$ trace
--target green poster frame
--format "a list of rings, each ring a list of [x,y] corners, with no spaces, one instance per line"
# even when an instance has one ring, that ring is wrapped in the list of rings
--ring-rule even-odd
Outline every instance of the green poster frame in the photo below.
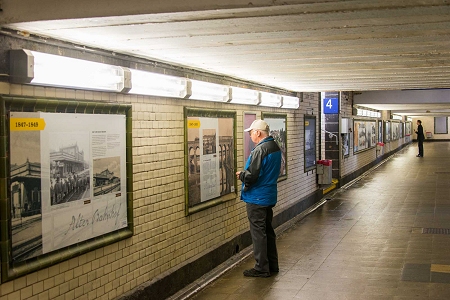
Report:
[[[185,215],[187,216],[212,207],[237,198],[237,180],[235,173],[237,166],[236,135],[236,112],[234,111],[199,109],[184,107],[184,131],[185,150],[184,148],[185,158]],[[217,119],[218,123],[220,118],[232,119],[232,124],[233,128],[228,128],[232,135],[223,146],[220,142],[220,134],[216,132],[219,139],[219,149],[215,152],[219,159],[219,172],[226,183],[221,180],[220,189],[220,195],[202,201],[200,192],[203,182],[200,176],[200,171],[197,166],[204,167],[200,165],[202,157],[205,153],[200,153],[200,145],[192,145],[195,141],[190,141],[189,130],[201,125],[195,122],[189,122],[198,118],[207,118],[212,120]],[[204,137],[201,132],[196,133],[202,136],[203,143],[205,143]],[[227,151],[222,151],[222,146],[226,147]],[[223,154],[228,159],[223,160]],[[228,162],[231,158],[233,162]],[[199,144],[199,137],[197,138]]]
[[[134,234],[133,219],[133,173],[132,150],[132,106],[124,104],[82,101],[74,100],[65,100],[19,97],[0,96],[0,223],[1,263],[1,282],[6,282],[27,274],[43,269],[69,259],[130,237]],[[18,262],[12,262],[12,221],[11,188],[9,182],[11,178],[11,173],[9,139],[9,112],[40,112],[76,114],[113,114],[126,116],[125,128],[126,166],[126,180],[127,226],[118,230],[85,240],[60,249],[43,254]]]

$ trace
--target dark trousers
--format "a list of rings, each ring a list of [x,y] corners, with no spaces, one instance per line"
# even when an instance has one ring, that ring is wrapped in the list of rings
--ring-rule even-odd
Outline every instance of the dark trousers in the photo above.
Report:
[[[278,257],[276,243],[276,236],[272,224],[273,214],[272,207],[262,206],[248,203],[246,204],[247,214],[250,225],[250,229],[253,245],[254,257],[256,262],[254,268],[259,271],[268,272],[271,270],[278,270]]]
[[[423,156],[423,151],[424,153],[423,146],[423,141],[419,140],[418,139],[418,143],[419,153],[417,153],[421,156]]]

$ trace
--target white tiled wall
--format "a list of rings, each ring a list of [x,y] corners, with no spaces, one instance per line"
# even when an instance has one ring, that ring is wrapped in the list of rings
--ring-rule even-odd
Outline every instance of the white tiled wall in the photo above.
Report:
[[[380,155],[394,150],[408,142],[406,138],[401,138],[398,140],[389,142],[384,145],[382,152],[377,152],[376,147],[372,148],[356,153],[353,152],[353,143],[350,144],[350,156],[341,159],[341,176],[343,177],[371,163]],[[361,117],[352,116],[352,102],[353,94],[349,92],[349,101],[345,101],[341,102],[341,111],[342,117],[346,117],[350,118],[351,127],[353,127],[353,118],[361,119]],[[381,115],[381,120],[389,120],[390,116],[390,111],[383,111]],[[376,127],[378,137],[378,124]],[[353,142],[353,136],[352,139]]]
[[[168,273],[214,249],[234,237],[248,230],[248,223],[244,205],[238,198],[186,217],[184,212],[185,202],[184,179],[184,125],[183,106],[217,110],[231,110],[237,112],[237,163],[239,169],[243,168],[243,118],[244,112],[254,111],[260,116],[262,112],[287,114],[288,172],[288,179],[279,183],[279,201],[274,210],[276,214],[295,204],[300,199],[312,193],[317,189],[315,176],[304,173],[303,144],[303,125],[304,105],[298,110],[290,110],[266,108],[262,109],[249,106],[174,99],[155,98],[140,96],[22,85],[1,83],[0,94],[10,95],[111,102],[132,104],[133,113],[132,120],[133,132],[132,136],[133,168],[133,196],[135,235],[130,238],[79,256],[47,268],[0,285],[0,300],[32,299],[113,299],[143,284],[151,281]],[[318,98],[313,95],[308,101],[317,108]]]

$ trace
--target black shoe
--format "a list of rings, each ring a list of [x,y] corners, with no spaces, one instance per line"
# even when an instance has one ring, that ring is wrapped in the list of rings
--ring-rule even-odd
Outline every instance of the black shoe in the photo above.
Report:
[[[275,269],[270,269],[270,273],[279,273],[279,269],[277,268]]]
[[[244,276],[249,277],[270,277],[270,273],[269,272],[265,272],[259,271],[253,268],[252,269],[246,270],[243,272]]]

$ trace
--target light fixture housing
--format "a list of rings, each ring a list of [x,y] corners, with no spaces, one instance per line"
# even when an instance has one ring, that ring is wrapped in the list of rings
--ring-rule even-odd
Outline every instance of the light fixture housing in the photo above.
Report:
[[[283,101],[282,108],[295,109],[299,108],[300,99],[298,97],[288,96],[283,96]]]
[[[131,83],[129,70],[122,67],[72,58],[29,50],[11,50],[10,55],[10,68],[11,82],[16,83],[27,83],[35,85],[53,86],[80,89],[97,90],[115,92],[127,92],[130,88]]]
[[[261,96],[259,105],[261,106],[272,107],[281,107],[283,103],[283,98],[281,95],[265,92],[260,92]]]
[[[185,78],[166,75],[157,73],[153,73],[134,69],[130,69],[132,81],[132,87],[129,93],[132,94],[136,94],[167,97],[178,98],[189,98],[191,94],[191,83],[189,79]]]
[[[361,108],[356,108],[356,114],[357,116],[361,116],[377,118],[381,118],[381,113],[377,111],[370,110]],[[399,116],[400,118],[401,120],[401,116]]]
[[[231,98],[230,103],[243,104],[254,105],[258,105],[260,102],[260,92],[254,90],[237,87],[231,87]]]
[[[192,93],[189,99],[198,100],[220,102],[226,102],[230,101],[231,95],[231,88],[228,86],[217,84],[195,80],[190,79],[191,83]]]

